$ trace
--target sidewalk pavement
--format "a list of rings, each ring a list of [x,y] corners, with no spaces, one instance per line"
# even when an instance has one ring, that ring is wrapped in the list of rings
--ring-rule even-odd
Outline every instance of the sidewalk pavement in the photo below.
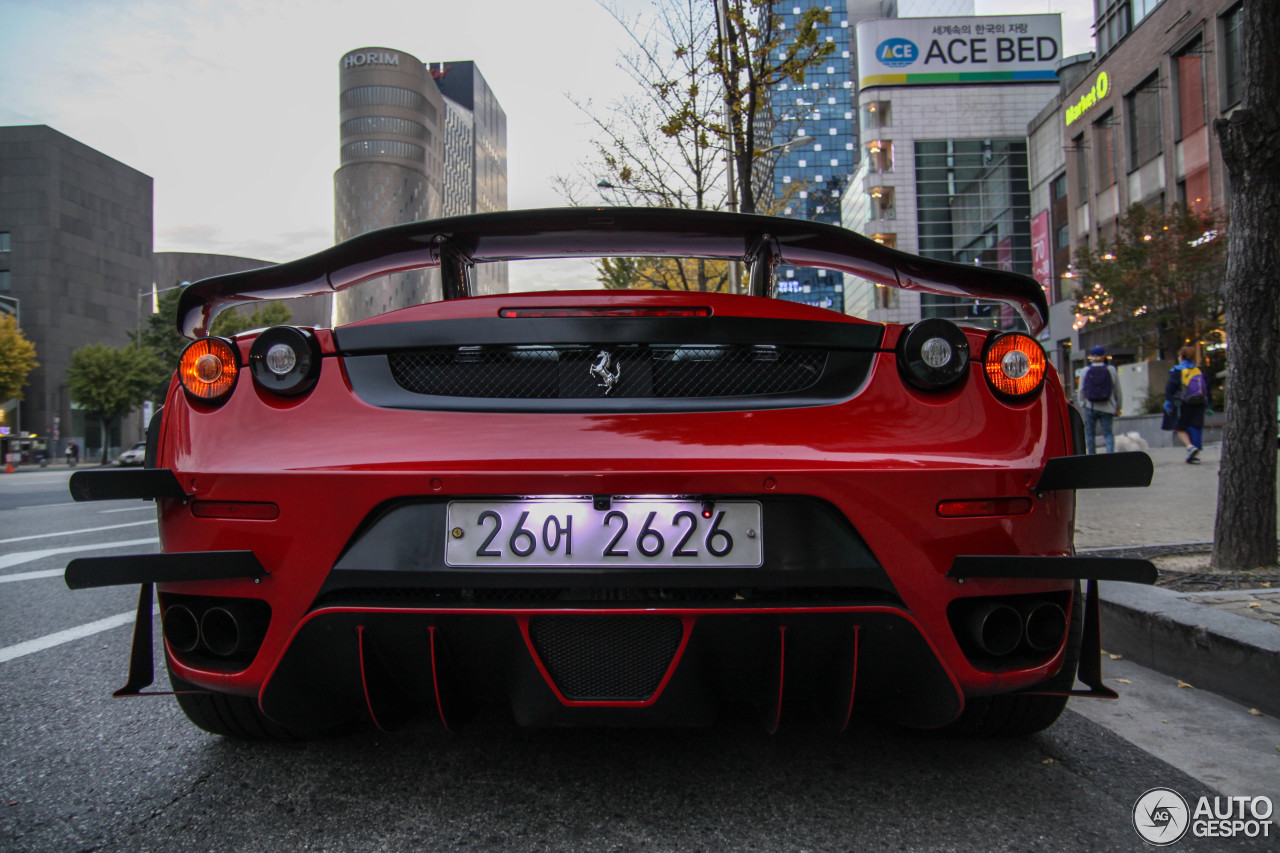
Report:
[[[1083,490],[1077,493],[1076,549],[1082,555],[1136,556],[1151,559],[1161,571],[1157,587],[1107,582],[1101,585],[1103,646],[1108,652],[1275,716],[1280,716],[1280,567],[1261,567],[1254,571],[1230,574],[1214,571],[1209,565],[1217,500],[1220,445],[1209,445],[1201,455],[1201,465],[1186,464],[1183,448],[1157,447],[1148,450],[1156,468],[1148,489]]]

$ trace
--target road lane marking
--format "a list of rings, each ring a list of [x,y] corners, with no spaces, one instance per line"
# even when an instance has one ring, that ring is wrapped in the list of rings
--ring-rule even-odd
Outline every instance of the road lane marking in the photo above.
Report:
[[[57,479],[67,479],[75,472],[68,470],[54,470],[46,472],[25,472],[22,477],[6,478],[2,482],[7,482],[12,484],[19,485],[24,482],[39,481],[45,481]]]
[[[10,511],[19,509],[28,510],[54,508],[77,505],[73,500],[61,503],[45,505],[14,507],[9,510]]]
[[[155,508],[154,504],[150,504],[140,507],[133,507],[113,509],[102,510],[98,511],[103,514],[130,512],[145,511],[155,512]]]
[[[36,652],[81,639],[128,624],[136,619],[137,610],[130,611],[93,622],[0,649],[0,663],[4,663]],[[159,606],[153,606],[152,615],[159,612]]]
[[[150,519],[146,521],[124,523],[91,528],[43,534],[31,535],[0,540],[0,545],[37,539],[74,535],[84,533],[97,532],[156,523]]]
[[[58,576],[64,574],[65,569],[55,569],[51,570],[44,570],[6,575],[0,575],[0,583],[10,582],[51,577]]]
[[[0,556],[0,570],[51,556],[68,553],[95,550],[103,550],[131,546],[150,544],[158,544],[158,537],[114,542],[103,542],[94,544],[19,552]]]

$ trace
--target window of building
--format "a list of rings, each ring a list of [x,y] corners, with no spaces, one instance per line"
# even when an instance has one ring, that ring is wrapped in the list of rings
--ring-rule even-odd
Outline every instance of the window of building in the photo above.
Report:
[[[1236,104],[1241,100],[1243,79],[1242,54],[1243,50],[1241,29],[1242,5],[1237,5],[1223,16],[1223,31],[1222,46],[1225,101],[1224,109]]]
[[[11,273],[7,270],[0,270],[0,292],[8,292],[11,288]]]
[[[1131,4],[1133,25],[1136,26],[1148,15],[1156,9],[1164,0],[1131,0]]]
[[[1093,134],[1094,168],[1097,192],[1101,192],[1115,183],[1114,142],[1115,121],[1113,111],[1109,110],[1092,126]]]
[[[424,114],[432,124],[438,123],[438,114],[434,105],[428,102],[425,96],[418,92],[398,87],[384,86],[362,86],[343,91],[340,96],[340,109],[345,110],[355,108],[377,106],[387,106],[408,109]]]
[[[1006,269],[1029,275],[1031,271],[1030,202],[1026,139],[984,139],[916,140],[915,145],[915,176],[919,254],[928,258],[979,265],[992,269]],[[950,316],[956,300],[949,297],[932,304],[940,312],[925,316]]]
[[[1055,249],[1059,251],[1070,247],[1070,237],[1069,224],[1065,223],[1055,229]]]
[[[1177,123],[1176,132],[1179,139],[1192,135],[1206,125],[1206,102],[1204,80],[1204,67],[1203,44],[1201,38],[1197,37],[1175,58],[1175,64],[1177,91]]]
[[[879,309],[893,309],[899,307],[899,288],[880,285],[874,285],[875,307]]]
[[[1050,192],[1051,200],[1056,201],[1064,199],[1067,194],[1067,178],[1065,172],[1052,180],[1050,184]]]
[[[1133,23],[1131,0],[1095,0],[1095,23],[1094,27],[1099,55],[1105,55],[1131,31]],[[1138,0],[1140,4],[1144,1]]]
[[[11,239],[10,232],[0,232],[0,253],[6,253],[11,251]]]
[[[366,116],[343,122],[341,126],[341,137],[365,134],[397,134],[431,142],[431,136],[426,127],[418,123],[406,119],[386,116]]]
[[[1159,73],[1150,76],[1126,97],[1125,102],[1129,155],[1129,166],[1131,170],[1136,169],[1162,152],[1162,136]]]
[[[425,150],[418,145],[392,140],[362,140],[341,146],[341,159],[344,164],[355,161],[388,157],[422,163],[425,157]]]
[[[870,160],[870,171],[882,173],[892,172],[894,167],[893,146],[892,141],[884,140],[874,140],[867,143],[867,149]]]

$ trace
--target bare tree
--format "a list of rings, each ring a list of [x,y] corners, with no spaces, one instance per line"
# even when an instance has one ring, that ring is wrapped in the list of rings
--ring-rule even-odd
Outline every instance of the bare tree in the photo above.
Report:
[[[826,58],[835,45],[819,41],[817,29],[831,14],[819,8],[802,14],[800,27],[784,32],[771,4],[757,0],[719,0],[728,10],[724,28],[728,38],[718,36],[716,7],[705,0],[658,0],[653,17],[628,19],[609,10],[632,39],[632,48],[620,61],[637,88],[603,108],[574,100],[595,128],[596,158],[573,175],[556,178],[557,190],[570,204],[604,203],[723,210],[730,192],[725,160],[731,141],[742,212],[756,212],[756,196],[752,187],[753,163],[777,150],[757,150],[757,139],[767,139],[769,90],[785,80],[803,82],[805,70]],[[699,261],[685,264],[654,262],[600,265],[600,279],[610,287],[630,286],[718,291],[727,287],[728,265]]]
[[[1275,46],[1280,36],[1280,5],[1270,0],[1246,0],[1241,12],[1243,91],[1241,106],[1228,118],[1214,122],[1233,189],[1229,207],[1230,230],[1226,277],[1223,288],[1230,367],[1226,395],[1226,422],[1220,473],[1213,564],[1226,569],[1248,569],[1277,562],[1276,428],[1277,358],[1280,342],[1280,184],[1280,55]]]
[[[712,8],[703,0],[665,0],[657,4],[653,18],[625,18],[616,10],[608,10],[632,40],[632,49],[619,60],[636,85],[635,90],[601,109],[590,102],[574,101],[594,126],[597,157],[574,176],[557,178],[558,190],[570,203],[582,203],[592,196],[610,203],[652,207],[719,209],[724,206],[727,188],[721,138],[717,131],[722,125],[722,102],[716,77],[705,56],[715,45],[715,20]]]

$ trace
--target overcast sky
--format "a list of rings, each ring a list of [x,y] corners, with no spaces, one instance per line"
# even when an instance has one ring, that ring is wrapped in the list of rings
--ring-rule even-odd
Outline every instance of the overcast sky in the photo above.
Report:
[[[0,0],[0,124],[45,124],[155,178],[155,250],[212,252],[284,261],[323,249],[333,242],[333,173],[338,167],[338,69],[340,56],[357,47],[383,46],[404,51],[424,61],[475,60],[508,115],[509,208],[518,209],[561,205],[551,183],[590,156],[589,129],[569,97],[605,103],[623,93],[629,82],[616,63],[628,40],[617,22],[594,0],[29,0]],[[1091,0],[976,0],[979,14],[1063,11],[1065,54],[1091,51]],[[625,14],[649,9],[650,0],[615,0]],[[512,283],[521,284],[520,265],[512,265]]]

